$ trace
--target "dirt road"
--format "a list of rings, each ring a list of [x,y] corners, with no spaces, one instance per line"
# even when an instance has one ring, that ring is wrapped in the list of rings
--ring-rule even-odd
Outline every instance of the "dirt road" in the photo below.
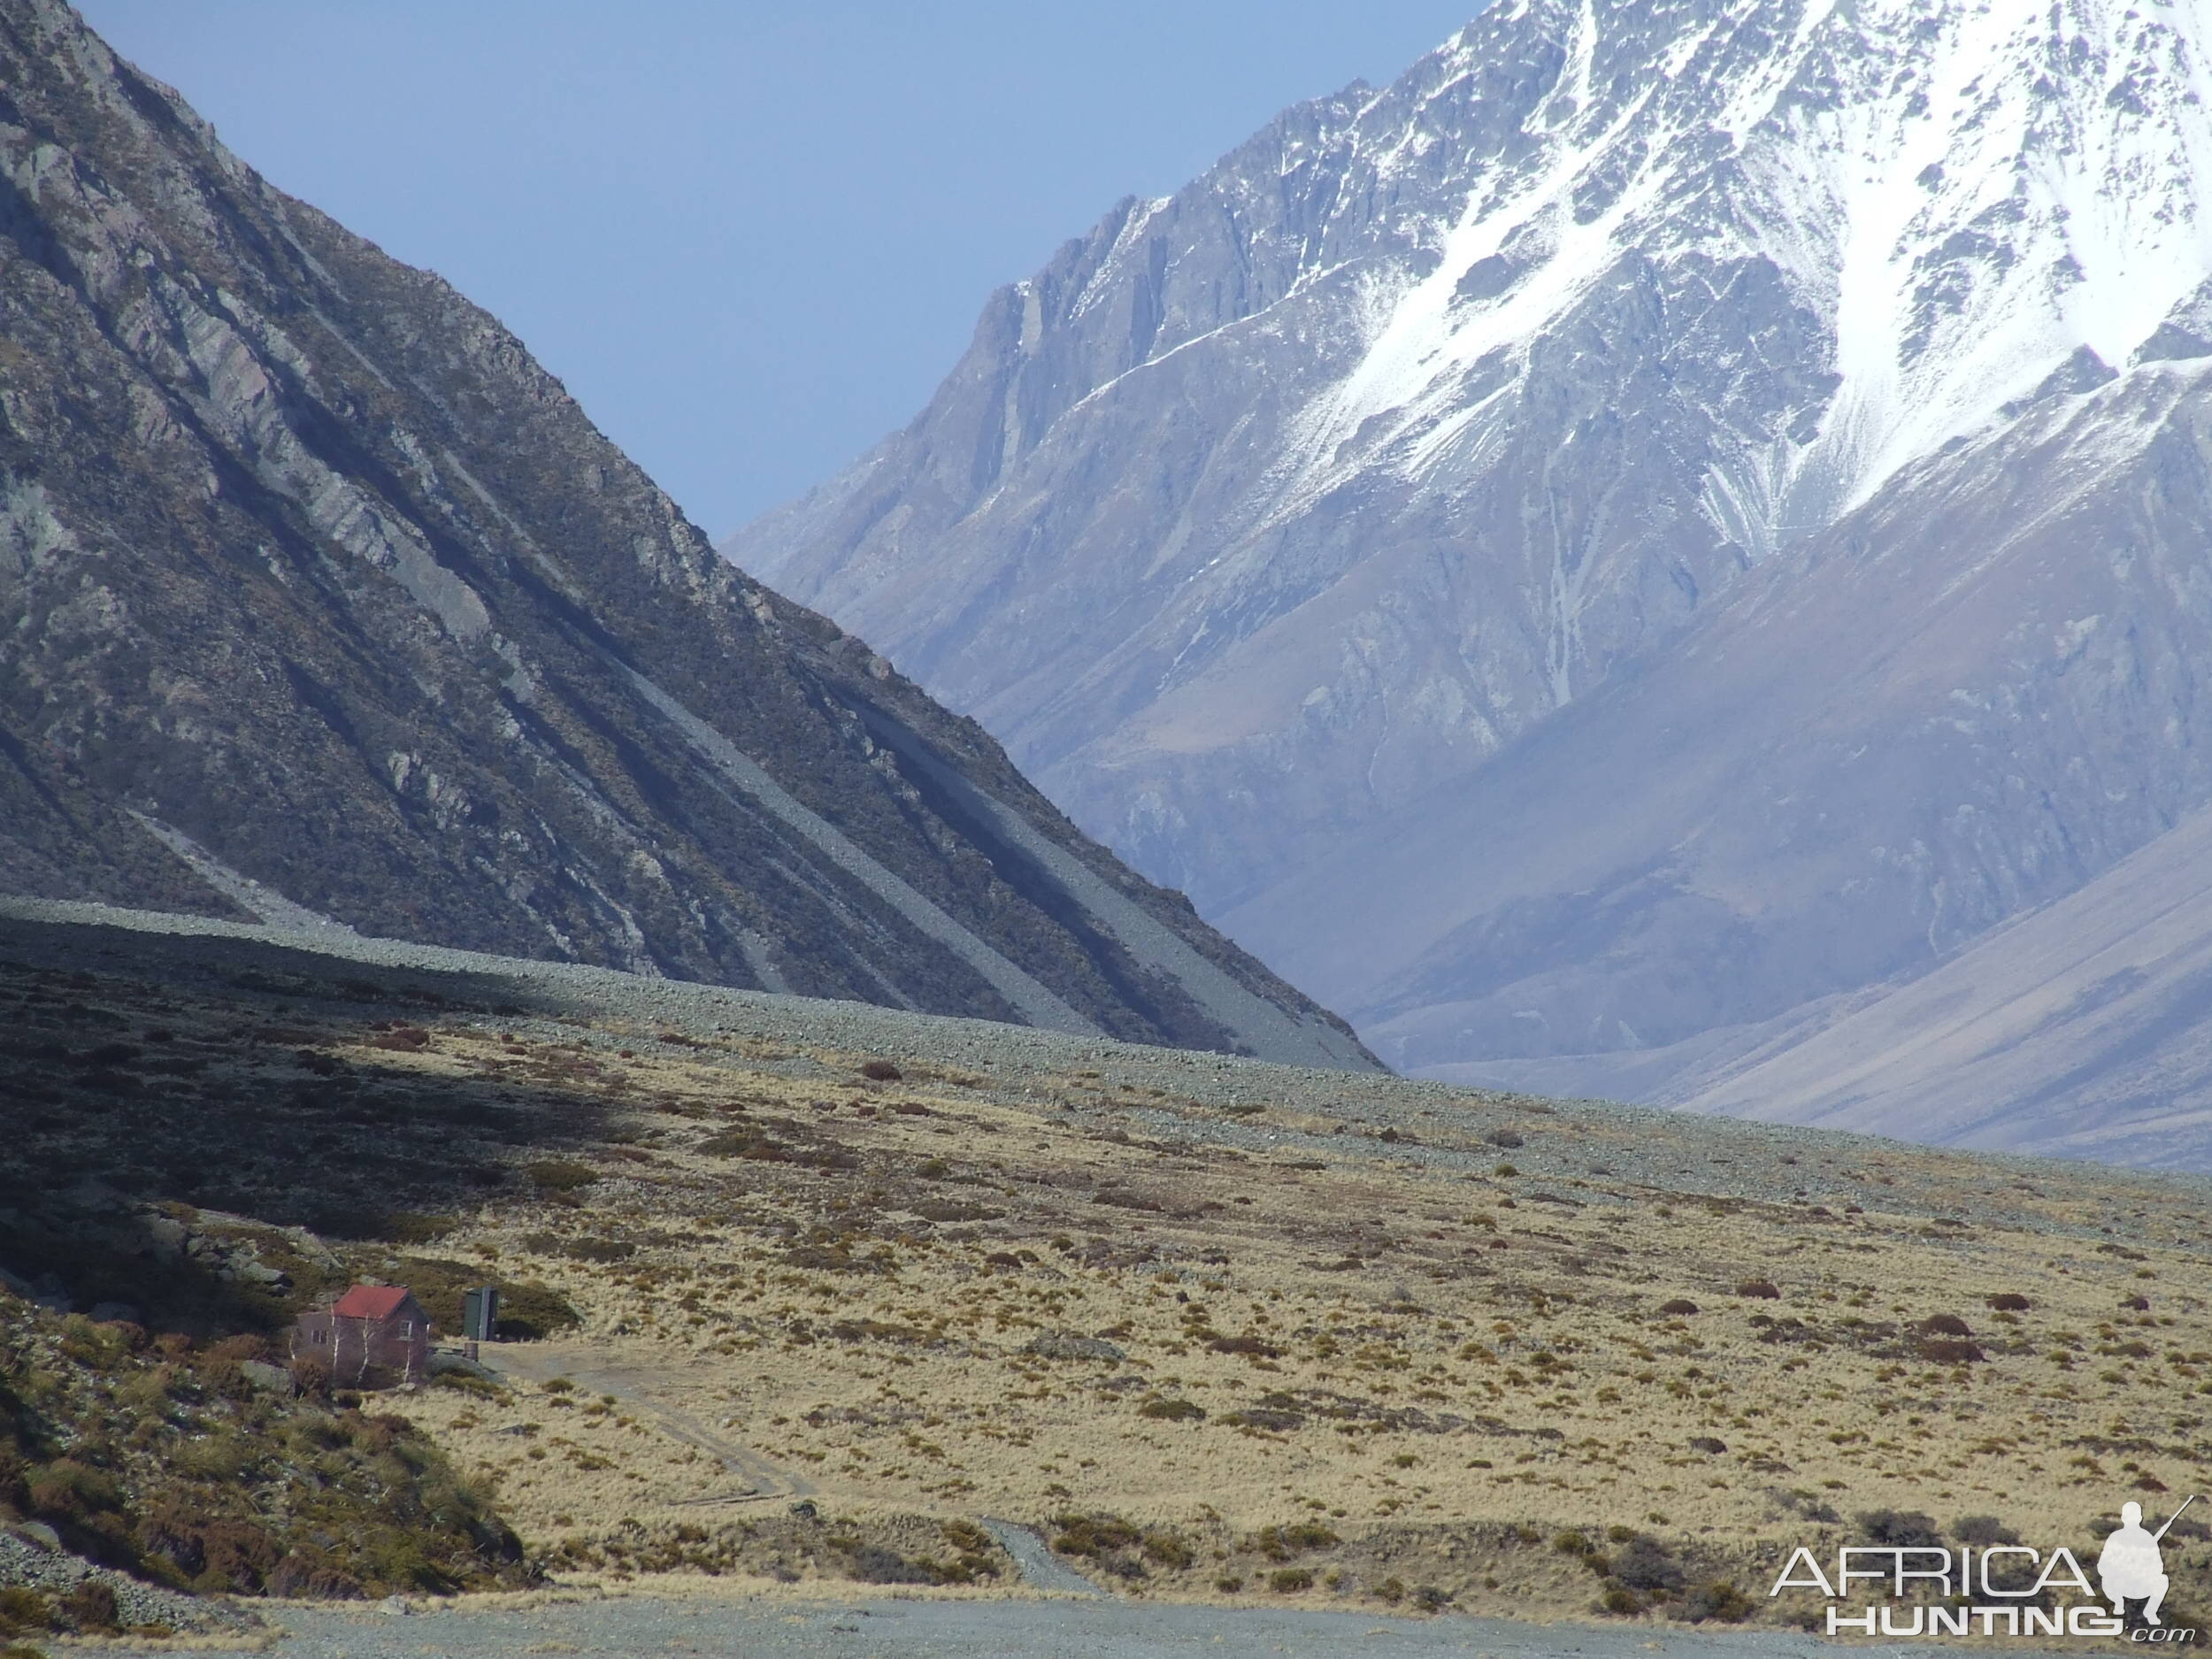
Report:
[[[494,1371],[539,1385],[557,1377],[565,1377],[580,1390],[617,1398],[669,1437],[717,1461],[735,1484],[727,1491],[686,1501],[700,1506],[745,1504],[804,1498],[817,1490],[805,1477],[775,1463],[705,1424],[656,1391],[652,1379],[594,1351],[566,1342],[502,1345],[486,1352],[485,1359]]]

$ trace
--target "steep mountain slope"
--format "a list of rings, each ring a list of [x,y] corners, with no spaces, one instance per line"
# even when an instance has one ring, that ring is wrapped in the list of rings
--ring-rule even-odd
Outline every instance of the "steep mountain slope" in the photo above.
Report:
[[[1700,1111],[1806,1124],[1841,1124],[1897,1136],[2180,1169],[2212,1167],[2212,813],[2200,812],[2070,895],[1993,934],[1929,973],[1844,1011],[1824,1028],[1710,1071],[1680,1102]]]
[[[1339,1025],[1072,829],[973,724],[947,715],[860,642],[737,574],[491,317],[261,181],[173,94],[121,63],[56,0],[0,0],[0,882],[12,891],[335,925],[419,940],[1290,1058],[1371,1064]]]
[[[2199,549],[2208,507],[2200,373],[2212,364],[2212,19],[2201,0],[1734,4],[1521,0],[1494,7],[1394,85],[1302,105],[1171,199],[1125,204],[1039,276],[994,298],[970,352],[923,415],[843,477],[742,532],[725,551],[868,634],[931,689],[984,718],[1070,812],[1415,1066],[1597,1056],[1587,1076],[1629,1076],[1620,1056],[1670,1051],[1636,1086],[1671,1089],[1721,1036],[1926,967],[2004,918],[2064,895],[2212,798],[2194,672],[2212,613]]]
[[[2112,868],[2212,795],[2198,669],[2212,647],[2212,608],[2196,527],[2212,520],[2212,360],[2147,364],[2090,395],[2054,400],[1992,439],[1907,470],[1880,498],[1808,543],[1801,559],[1763,566],[1675,651],[1591,694],[1478,777],[1441,787],[1227,919],[1240,936],[1323,993],[1356,988],[1363,1028],[1383,1056],[1416,1071],[1661,1101],[1697,1094],[1696,1076],[1740,1049],[1817,1028],[1832,999],[1954,955],[2008,917],[2064,895],[2102,871],[2114,891],[2161,878]],[[2116,434],[2157,434],[2127,465],[2113,464]]]

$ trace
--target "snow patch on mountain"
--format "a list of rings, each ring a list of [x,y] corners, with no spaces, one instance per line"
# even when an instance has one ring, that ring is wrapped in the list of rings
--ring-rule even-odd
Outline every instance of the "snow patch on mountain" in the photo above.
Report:
[[[1466,396],[1479,366],[1504,357],[1525,378],[1530,342],[1555,326],[1626,258],[1770,261],[1830,337],[1836,388],[1809,441],[1784,434],[1739,452],[1704,480],[1704,505],[1716,528],[1760,557],[1861,503],[1906,465],[1999,421],[2081,349],[2103,365],[2124,364],[2212,266],[2203,184],[2212,174],[2204,0],[2139,7],[2109,0],[1965,6],[1908,0],[1802,9],[1786,44],[1747,61],[1742,35],[1766,27],[1771,6],[1651,7],[1652,21],[1679,32],[1648,47],[1661,73],[1596,83],[1603,38],[1624,29],[1624,11],[1532,0],[1440,50],[1440,84],[1380,135],[1355,130],[1349,157],[1386,183],[1423,144],[1419,108],[1456,89],[1509,27],[1559,41],[1566,63],[1525,128],[1538,139],[1529,156],[1469,180],[1456,217],[1408,224],[1404,234],[1436,256],[1375,273],[1361,289],[1358,360],[1292,420],[1284,459],[1267,477],[1262,529],[1294,519],[1344,484],[1379,466],[1442,488],[1479,472],[1494,452],[1490,428],[1517,408],[1505,380]]]

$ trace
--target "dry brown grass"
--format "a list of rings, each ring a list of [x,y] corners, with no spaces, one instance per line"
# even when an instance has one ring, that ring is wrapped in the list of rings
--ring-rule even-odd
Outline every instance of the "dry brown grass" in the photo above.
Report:
[[[702,1504],[743,1483],[664,1429],[661,1411],[710,1426],[796,1477],[838,1517],[1102,1516],[1182,1543],[1163,1555],[1128,1546],[1107,1563],[1132,1586],[1197,1595],[1342,1597],[1503,1612],[1586,1609],[1619,1584],[1613,1553],[1647,1534],[1689,1571],[1761,1589],[1786,1546],[1829,1538],[1863,1510],[1986,1517],[2040,1537],[2062,1517],[2072,1542],[2130,1491],[2187,1493],[2212,1482],[2201,1430],[2212,1387],[2200,1279],[2206,1236],[2189,1194],[2088,1168],[1997,1166],[1974,1157],[1855,1142],[1855,1193],[1894,1191],[1896,1209],[1817,1194],[1776,1204],[1602,1176],[1526,1178],[1492,1163],[1504,1115],[1492,1102],[1410,1101],[1403,1136],[1481,1155],[1479,1175],[1416,1165],[1384,1138],[1340,1135],[1320,1157],[1233,1151],[1188,1139],[1232,1117],[1326,1134],[1325,1118],[1211,1108],[1095,1074],[1025,1080],[1025,1101],[908,1066],[900,1080],[865,1079],[862,1057],[728,1039],[618,1060],[603,1048],[565,1079],[618,1104],[622,1144],[587,1159],[597,1179],[486,1209],[439,1248],[553,1285],[586,1315],[580,1333],[532,1348],[526,1368],[618,1379],[613,1399],[523,1386],[502,1404],[431,1391],[404,1408],[500,1488],[526,1538],[577,1543],[693,1523],[738,1528],[785,1504]],[[426,1049],[377,1056],[430,1080],[495,1068],[560,1069],[542,1045],[442,1028]],[[1572,1133],[1594,1171],[1671,1121],[1555,1118],[1540,1133]],[[1112,1344],[1121,1359],[1047,1357],[1030,1346],[1057,1333]],[[1304,1522],[1334,1536],[1279,1560],[1282,1530]],[[1563,1553],[1551,1540],[1564,1528],[1617,1540]]]
[[[914,1571],[964,1594],[999,1594],[998,1560],[947,1528],[999,1515],[1046,1529],[1094,1574],[1142,1593],[1510,1613],[1736,1609],[1714,1584],[1762,1589],[1787,1545],[1832,1546],[1863,1517],[2093,1548],[2089,1523],[2139,1493],[2154,1515],[2208,1484],[2204,1188],[2078,1166],[2033,1164],[1371,1081],[1328,1082],[1117,1050],[1049,1072],[1021,1045],[963,1071],[912,1053],[832,1052],[757,1031],[621,1027],[427,995],[378,1021],[310,979],[231,978],[241,997],[0,965],[17,1029],[0,1106],[27,1212],[89,1172],[292,1275],[285,1295],[227,1279],[156,1284],[142,1256],[88,1254],[61,1220],[42,1248],[81,1295],[145,1298],[157,1331],[274,1328],[298,1300],[364,1273],[414,1283],[443,1311],[469,1283],[497,1279],[541,1330],[578,1310],[580,1326],[488,1354],[514,1383],[381,1400],[426,1426],[561,1573],[638,1584],[670,1570],[750,1585]],[[2202,1581],[2204,1532],[2185,1522],[2177,1586]],[[339,1254],[275,1234],[272,1220],[322,1225]]]

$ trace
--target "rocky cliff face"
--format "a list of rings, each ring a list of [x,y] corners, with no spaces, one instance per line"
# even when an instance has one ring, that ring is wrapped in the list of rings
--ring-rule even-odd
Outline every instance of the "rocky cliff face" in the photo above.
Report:
[[[987,721],[1070,812],[1415,1068],[1544,1061],[1552,1087],[1620,1078],[1621,1056],[1653,1057],[1639,1094],[1679,1087],[1701,1045],[1931,965],[2001,921],[2072,891],[2212,797],[2198,672],[2212,613],[2197,551],[2208,515],[2204,377],[2212,368],[2212,16],[2200,3],[1874,0],[1855,6],[1509,0],[1380,92],[1361,88],[1291,111],[1173,198],[1124,204],[1036,277],[993,299],[969,353],[922,416],[841,478],[744,531],[725,550],[868,635],[924,684]]]
[[[257,179],[172,92],[134,72],[55,0],[0,0],[0,882],[15,892],[211,911],[1176,1043],[1356,1065],[1371,1064],[1339,1025],[1203,926],[1179,896],[1137,879],[1049,807],[976,725],[945,713],[865,645],[734,572],[492,317]]]

